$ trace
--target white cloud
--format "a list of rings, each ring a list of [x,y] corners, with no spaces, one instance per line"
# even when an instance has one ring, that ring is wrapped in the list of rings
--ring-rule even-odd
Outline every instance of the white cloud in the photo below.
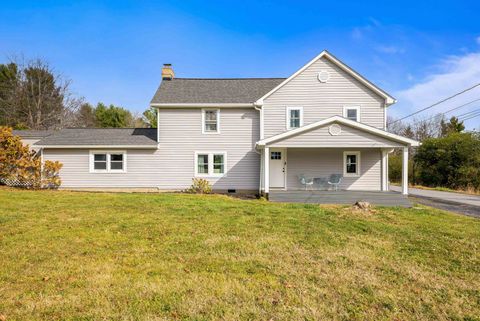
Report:
[[[405,49],[397,46],[391,45],[380,45],[375,48],[375,49],[380,52],[390,54],[398,54],[405,53]]]
[[[393,116],[400,117],[425,107],[474,85],[480,82],[480,52],[470,53],[461,56],[451,56],[442,61],[437,67],[437,72],[431,74],[422,81],[415,84],[409,88],[398,92],[395,95],[398,100],[398,104],[393,107],[392,112]],[[427,117],[439,112],[443,112],[447,110],[463,104],[472,100],[480,98],[480,86],[470,91],[420,114],[418,117]],[[477,102],[446,115],[450,116],[456,115],[480,108],[480,104]],[[474,127],[478,128],[480,121],[478,117],[467,122],[468,127],[472,128]]]
[[[363,33],[361,29],[362,28],[356,27],[354,28],[353,29],[351,35],[354,40],[359,40],[363,38]]]

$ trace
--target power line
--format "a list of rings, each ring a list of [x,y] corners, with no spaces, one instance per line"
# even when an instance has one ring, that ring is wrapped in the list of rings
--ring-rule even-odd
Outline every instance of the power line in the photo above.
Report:
[[[473,110],[463,114],[461,114],[457,116],[456,117],[460,119],[461,118],[463,118],[471,116],[471,114],[475,114],[479,112],[480,112],[480,109],[475,109],[477,110]]]
[[[469,120],[480,116],[480,112],[479,114],[473,116],[462,120],[463,121]]]
[[[463,117],[460,119],[458,120],[464,121],[480,116],[480,110],[478,110],[474,113],[472,113],[468,115]]]
[[[480,101],[480,98],[473,100],[461,105],[455,107],[446,111],[441,113],[437,113],[437,114],[431,117],[426,119],[426,121],[430,120],[438,116],[439,115],[446,115],[446,114],[454,111],[471,104],[475,102]]]
[[[439,101],[433,104],[419,110],[404,117],[389,123],[391,124],[395,123],[410,117],[426,110],[434,107],[444,102],[460,95],[477,87],[480,86],[480,83],[478,83],[474,85],[461,91]]]

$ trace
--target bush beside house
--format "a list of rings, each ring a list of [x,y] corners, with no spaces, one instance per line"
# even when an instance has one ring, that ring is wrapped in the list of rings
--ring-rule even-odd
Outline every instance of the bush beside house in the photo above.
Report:
[[[59,174],[62,164],[57,161],[46,161],[42,164],[40,155],[22,143],[21,138],[12,134],[12,129],[8,127],[0,126],[0,181],[5,184],[11,186],[36,189],[43,188],[58,188],[61,184]]]
[[[476,132],[453,132],[443,137],[435,138],[428,138],[423,141],[421,146],[415,151],[413,159],[409,161],[409,180],[412,184],[433,187],[444,187],[454,189],[460,189],[464,190],[469,189],[480,190],[480,133]],[[402,156],[393,154],[389,159],[389,176],[391,181],[396,182],[401,181]]]

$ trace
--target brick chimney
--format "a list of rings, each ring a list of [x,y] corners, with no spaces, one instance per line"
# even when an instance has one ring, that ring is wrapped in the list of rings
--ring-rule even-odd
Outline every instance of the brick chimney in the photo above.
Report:
[[[171,64],[164,64],[162,70],[162,80],[172,80],[174,77],[174,72],[172,68]]]

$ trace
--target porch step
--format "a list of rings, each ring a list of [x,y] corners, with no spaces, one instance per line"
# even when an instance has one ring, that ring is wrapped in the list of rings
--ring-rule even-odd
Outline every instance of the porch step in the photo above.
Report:
[[[299,190],[289,191],[271,190],[269,196],[269,200],[276,202],[310,203],[319,204],[346,204],[353,205],[355,202],[360,200],[369,202],[374,205],[383,206],[390,206],[411,207],[412,205],[407,196],[394,192],[360,191],[303,191]]]

